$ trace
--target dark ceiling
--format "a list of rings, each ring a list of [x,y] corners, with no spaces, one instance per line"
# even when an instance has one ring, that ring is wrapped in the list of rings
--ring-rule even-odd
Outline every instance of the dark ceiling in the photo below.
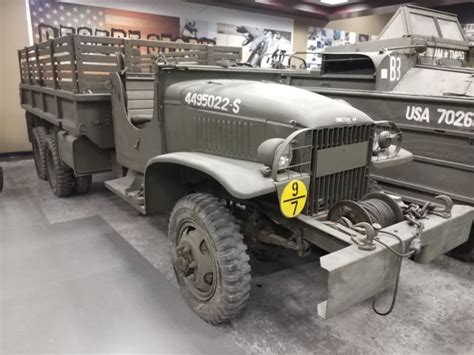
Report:
[[[263,12],[272,15],[279,15],[291,17],[303,17],[315,19],[333,20],[345,18],[375,14],[388,13],[393,13],[402,4],[412,4],[430,8],[453,5],[463,3],[472,3],[472,1],[460,0],[418,0],[409,2],[392,0],[372,0],[368,1],[358,0],[347,0],[344,4],[334,5],[324,3],[324,1],[331,2],[330,0],[187,0],[185,1],[210,5]]]

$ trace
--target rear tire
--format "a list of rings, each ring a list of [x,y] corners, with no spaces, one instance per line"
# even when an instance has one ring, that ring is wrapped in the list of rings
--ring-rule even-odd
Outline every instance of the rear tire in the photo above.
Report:
[[[86,175],[84,176],[79,176],[75,177],[74,192],[76,194],[86,194],[90,191],[92,183],[92,175]]]
[[[46,142],[46,160],[48,179],[52,192],[59,197],[63,197],[70,196],[74,189],[75,178],[73,170],[62,161],[59,157],[55,137],[52,135],[48,135]]]
[[[169,235],[173,242],[171,253],[174,269],[184,298],[192,310],[209,323],[218,324],[230,320],[245,308],[249,298],[251,286],[251,280],[249,258],[244,240],[235,219],[222,201],[211,195],[198,193],[186,196],[177,202],[171,214],[169,225]]]
[[[34,160],[37,174],[39,178],[43,180],[47,180],[48,176],[47,168],[46,163],[46,142],[48,135],[46,128],[41,126],[33,128],[32,134],[32,144]]]

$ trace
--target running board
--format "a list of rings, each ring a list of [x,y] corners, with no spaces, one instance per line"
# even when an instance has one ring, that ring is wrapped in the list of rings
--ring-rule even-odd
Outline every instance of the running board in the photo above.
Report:
[[[143,176],[139,175],[133,171],[129,170],[126,176],[112,180],[106,181],[105,184],[106,188],[127,202],[140,212],[141,214],[145,215],[146,213],[144,202],[144,197],[142,193]]]

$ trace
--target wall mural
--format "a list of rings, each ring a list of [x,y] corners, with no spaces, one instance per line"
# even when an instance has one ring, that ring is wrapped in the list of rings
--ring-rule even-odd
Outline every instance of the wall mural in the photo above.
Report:
[[[363,42],[368,41],[371,39],[369,35],[359,34],[353,32],[343,31],[325,28],[309,27],[308,30],[308,36],[307,49],[308,53],[306,58],[308,67],[319,70],[321,67],[321,54],[326,47],[336,46],[348,44],[354,44],[358,42]]]
[[[247,61],[253,65],[271,66],[271,56],[280,53],[292,53],[292,33],[280,31],[276,29],[263,29],[231,24],[215,23],[189,18],[183,18],[97,7],[65,3],[53,0],[29,0],[34,40],[37,43],[48,39],[66,35],[69,33],[85,35],[102,36],[184,42],[191,43],[214,44],[226,46],[236,46],[243,47],[243,61]]]
[[[39,42],[52,38],[65,35],[69,33],[85,35],[120,37],[147,39],[176,39],[180,37],[180,22],[178,18],[112,9],[78,5],[58,2],[50,0],[30,0],[30,10],[34,41]]]
[[[243,46],[243,60],[254,66],[270,67],[272,63],[272,58],[292,52],[292,44],[291,42],[292,32],[285,32],[273,29],[264,29],[252,27],[218,23],[217,28],[217,43],[221,45],[234,46]]]

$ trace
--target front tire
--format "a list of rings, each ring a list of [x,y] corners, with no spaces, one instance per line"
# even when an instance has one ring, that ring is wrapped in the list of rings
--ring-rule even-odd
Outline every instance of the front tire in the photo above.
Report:
[[[235,219],[222,201],[212,195],[197,193],[186,196],[177,202],[171,214],[169,226],[169,235],[173,242],[171,253],[174,269],[184,298],[193,311],[206,321],[212,324],[217,324],[228,321],[237,315],[246,305],[250,296],[251,280],[249,258],[244,240]]]
[[[60,159],[55,138],[53,135],[48,135],[46,142],[46,161],[48,176],[48,180],[52,191],[56,196],[61,197],[69,196],[73,193],[75,182],[74,171]]]

